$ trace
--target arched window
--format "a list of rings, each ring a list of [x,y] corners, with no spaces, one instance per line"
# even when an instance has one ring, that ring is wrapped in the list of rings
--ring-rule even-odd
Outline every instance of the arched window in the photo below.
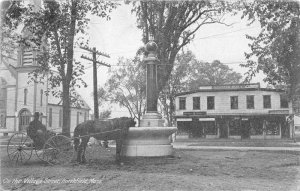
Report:
[[[24,109],[20,111],[19,116],[19,131],[26,131],[26,129],[30,122],[31,112],[26,109]]]
[[[27,98],[28,90],[26,89],[24,89],[24,105],[27,105]]]
[[[40,106],[44,105],[43,104],[43,90],[41,88],[40,93]]]

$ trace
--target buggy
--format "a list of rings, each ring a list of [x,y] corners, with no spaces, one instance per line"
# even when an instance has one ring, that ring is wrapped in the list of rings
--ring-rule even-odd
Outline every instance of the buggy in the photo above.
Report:
[[[35,152],[37,158],[50,164],[62,164],[71,161],[73,156],[74,151],[73,147],[73,143],[72,139],[66,136],[49,131],[47,131],[46,134],[47,139],[44,141],[33,141],[27,133],[22,132],[18,132],[12,135],[7,145],[7,152],[9,159],[13,162],[17,164],[24,164],[32,157],[32,153]]]

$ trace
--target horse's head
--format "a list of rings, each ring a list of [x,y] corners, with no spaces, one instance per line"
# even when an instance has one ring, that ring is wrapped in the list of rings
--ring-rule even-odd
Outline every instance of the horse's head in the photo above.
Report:
[[[126,122],[126,127],[135,127],[136,123],[134,120],[135,119],[129,118],[126,120],[127,124]]]
[[[136,121],[135,123],[134,119],[127,117],[119,117],[121,118],[117,118],[118,124],[120,129],[121,128],[125,128],[134,127],[136,125]]]

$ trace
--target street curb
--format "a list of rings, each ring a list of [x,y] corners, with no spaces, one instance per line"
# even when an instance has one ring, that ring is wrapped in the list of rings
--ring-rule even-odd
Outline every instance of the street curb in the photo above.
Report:
[[[286,151],[299,152],[300,154],[300,147],[226,147],[208,146],[183,146],[173,145],[173,148],[178,149],[195,150],[220,150],[229,151],[227,150],[236,151]]]

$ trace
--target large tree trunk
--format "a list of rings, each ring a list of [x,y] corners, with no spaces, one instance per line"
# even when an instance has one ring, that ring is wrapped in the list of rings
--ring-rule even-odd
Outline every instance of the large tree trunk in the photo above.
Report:
[[[70,137],[70,105],[70,101],[69,90],[70,92],[69,84],[68,84],[65,82],[63,82],[63,97],[62,95],[63,103],[63,121],[62,134],[66,136]]]
[[[77,6],[78,1],[72,1],[71,12],[71,20],[69,28],[68,42],[67,55],[67,70],[65,79],[63,83],[63,120],[64,118],[63,125],[63,134],[67,136],[70,136],[70,117],[71,119],[70,112],[70,104],[71,106],[70,99],[70,84],[72,80],[73,70],[74,43],[75,29],[76,24]]]

